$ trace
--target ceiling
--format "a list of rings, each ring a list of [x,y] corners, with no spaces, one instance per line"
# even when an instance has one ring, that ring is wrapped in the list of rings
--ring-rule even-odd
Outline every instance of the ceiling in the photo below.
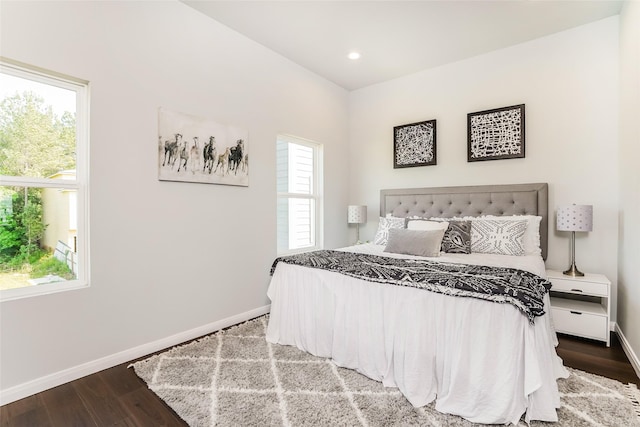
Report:
[[[181,0],[186,4],[300,65],[348,90],[353,90],[530,40],[614,15],[620,12],[622,2],[610,0],[590,1],[513,0],[491,1],[480,0],[414,1],[268,1],[225,1]],[[357,51],[363,56],[355,61],[347,58],[347,53]]]

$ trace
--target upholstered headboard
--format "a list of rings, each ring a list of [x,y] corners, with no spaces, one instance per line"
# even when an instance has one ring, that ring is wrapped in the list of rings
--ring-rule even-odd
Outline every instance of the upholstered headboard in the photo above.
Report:
[[[385,217],[388,213],[396,217],[420,216],[429,217],[442,217],[494,215],[541,215],[540,232],[542,256],[546,260],[548,239],[548,183],[533,183],[530,184],[494,185],[397,189],[389,189],[381,190],[380,199],[380,215]]]

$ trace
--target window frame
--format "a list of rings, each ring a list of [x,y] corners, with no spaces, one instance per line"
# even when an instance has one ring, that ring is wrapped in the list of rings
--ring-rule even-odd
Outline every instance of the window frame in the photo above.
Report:
[[[314,200],[314,208],[312,211],[312,218],[311,225],[315,244],[311,246],[295,249],[289,249],[280,251],[276,242],[276,251],[279,256],[307,252],[315,250],[322,249],[324,244],[323,239],[323,192],[322,188],[323,178],[323,145],[314,141],[286,134],[279,134],[276,139],[276,143],[281,142],[291,143],[311,148],[313,151],[313,160],[312,189],[311,194],[288,192],[281,192],[277,191],[277,202],[283,199],[289,200],[293,199]],[[288,170],[291,170],[290,160],[287,165]],[[276,220],[278,214],[276,209]]]
[[[89,123],[90,89],[88,81],[22,63],[0,56],[0,69],[2,73],[48,85],[74,91],[76,95],[76,174],[75,180],[65,179],[55,179],[32,177],[24,177],[0,175],[0,185],[11,187],[49,188],[76,190],[77,245],[78,269],[75,279],[65,281],[11,289],[0,290],[0,302],[88,287],[89,283],[89,194]]]

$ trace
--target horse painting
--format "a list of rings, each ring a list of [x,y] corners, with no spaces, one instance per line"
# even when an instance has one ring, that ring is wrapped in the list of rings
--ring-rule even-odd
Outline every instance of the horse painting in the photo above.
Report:
[[[235,176],[236,175],[241,162],[243,159],[243,154],[244,144],[242,139],[238,139],[236,142],[236,146],[231,148],[230,152],[229,161],[229,171],[234,171]]]
[[[205,117],[186,114],[159,107],[158,112],[158,125],[156,154],[158,167],[158,180],[163,181],[190,182],[239,186],[249,186],[248,154],[249,142],[248,131],[237,126],[220,123]]]
[[[214,170],[214,173],[218,170],[219,165],[222,176],[229,172],[229,165],[228,165],[230,153],[230,149],[231,148],[227,147],[224,153],[219,155],[218,158],[216,166]],[[226,173],[225,172],[225,167],[226,169]]]
[[[174,134],[175,141],[166,140],[164,144],[164,158],[162,166],[164,166],[167,162],[167,156],[168,158],[168,163],[170,167],[174,164],[176,159],[176,155],[179,143],[182,138],[182,135],[178,133]]]
[[[246,173],[248,173],[249,159],[248,153],[246,154],[245,155],[242,164],[242,171]]]
[[[191,166],[192,174],[194,174],[199,170],[200,162],[200,153],[198,143],[198,138],[196,135],[194,138],[193,136],[194,142],[194,143],[190,150],[190,152],[189,156],[191,160]]]
[[[215,136],[210,136],[209,141],[203,148],[203,156],[204,160],[202,173],[204,173],[207,168],[210,174],[211,174],[217,154],[217,151],[215,145]]]
[[[180,172],[181,166],[185,171],[186,169],[189,156],[189,153],[187,149],[187,143],[185,140],[183,147],[180,152],[180,160],[178,168],[178,172]]]

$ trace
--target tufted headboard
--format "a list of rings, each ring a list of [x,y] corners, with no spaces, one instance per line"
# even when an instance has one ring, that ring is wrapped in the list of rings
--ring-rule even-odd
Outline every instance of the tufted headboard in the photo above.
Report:
[[[537,215],[542,217],[540,225],[540,233],[542,256],[546,261],[548,238],[548,183],[533,183],[528,184],[494,185],[397,189],[389,189],[381,190],[380,197],[380,215],[384,217],[388,214],[397,217],[419,216],[430,217],[441,217],[495,215]]]

